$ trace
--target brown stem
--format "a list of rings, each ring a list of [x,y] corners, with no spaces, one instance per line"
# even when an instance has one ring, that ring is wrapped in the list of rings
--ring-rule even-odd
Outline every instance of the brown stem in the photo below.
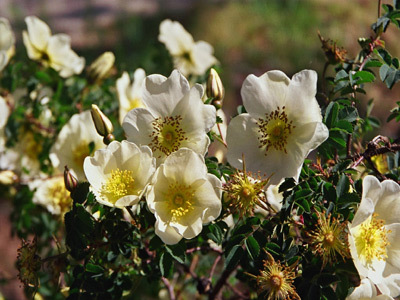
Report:
[[[352,134],[349,133],[347,136],[347,140],[346,147],[347,158],[350,158],[351,156],[351,150],[352,138]]]
[[[220,127],[220,123],[216,123],[217,125],[218,130],[221,138],[221,141],[226,148],[227,148],[227,144],[222,134],[221,128]]]
[[[173,287],[167,278],[163,277],[161,277],[161,279],[166,287],[168,291],[170,299],[170,300],[174,300],[176,299]]]
[[[236,269],[236,266],[235,268],[231,268],[227,269],[224,270],[221,276],[214,287],[209,295],[209,300],[213,300],[217,297],[220,292],[222,288],[226,283],[227,280],[230,276]]]
[[[383,1],[379,0],[378,1],[378,19],[381,15],[381,2]]]

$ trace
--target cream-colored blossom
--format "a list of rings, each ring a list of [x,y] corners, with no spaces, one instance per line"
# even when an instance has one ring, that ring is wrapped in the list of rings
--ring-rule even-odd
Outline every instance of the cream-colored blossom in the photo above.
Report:
[[[8,63],[10,59],[14,54],[15,52],[15,39],[14,34],[11,28],[9,21],[5,18],[0,17],[0,70],[1,72]]]
[[[352,222],[349,226],[349,238],[350,250],[353,261],[361,279],[368,278],[377,286],[381,293],[396,297],[400,295],[400,221],[399,217],[400,213],[400,187],[396,182],[389,180],[380,182],[373,176],[367,175],[363,181],[363,189],[361,202]]]
[[[33,203],[41,205],[45,207],[51,213],[55,215],[63,215],[67,212],[72,209],[72,198],[70,197],[70,193],[65,187],[64,180],[63,176],[53,176],[55,177],[44,179],[40,179],[33,181],[30,185],[31,190],[37,188],[32,198]]]
[[[155,229],[155,233],[167,244],[176,244],[183,238],[190,239],[200,234],[203,224],[208,223],[214,220],[220,215],[221,209],[221,181],[213,175],[208,173],[202,156],[187,148],[182,148],[168,156],[163,164],[157,169],[146,197],[149,208],[155,215],[156,220]]]
[[[176,70],[167,78],[158,74],[147,76],[143,88],[143,102],[146,108],[136,108],[128,112],[123,123],[123,127],[127,136],[127,140],[142,145],[147,145],[152,149],[154,157],[156,157],[158,165],[164,161],[167,156],[183,147],[189,148],[203,155],[206,153],[210,141],[206,133],[209,132],[214,125],[216,120],[216,111],[213,106],[204,104],[201,99],[203,92],[203,88],[199,85],[190,88],[187,80]]]
[[[4,128],[7,122],[9,114],[10,113],[9,108],[4,98],[0,96],[0,152],[4,151],[5,143],[5,137]]]
[[[365,279],[362,279],[360,285],[354,289],[354,290],[347,298],[346,296],[346,300],[365,300],[369,299],[380,300],[393,300],[394,298],[390,296],[385,294],[381,294],[379,295],[377,294],[377,290],[375,286],[371,281],[371,280],[367,278],[363,278]]]
[[[118,79],[116,83],[118,95],[119,103],[119,118],[121,125],[124,118],[129,111],[135,108],[144,107],[142,100],[142,87],[146,74],[144,70],[138,67],[134,73],[132,83],[127,72],[123,72],[122,76]]]
[[[84,58],[77,55],[71,48],[71,44],[70,37],[65,34],[58,34],[52,35],[51,31],[47,24],[35,16],[29,16],[24,19],[27,25],[27,31],[23,31],[23,41],[30,59],[39,61],[44,65],[52,68],[59,72],[60,76],[65,78],[76,74],[80,74],[84,68],[85,62]]]
[[[63,172],[65,166],[68,166],[72,173],[76,176],[78,180],[85,180],[85,175],[83,169],[83,163],[85,158],[91,154],[91,148],[90,144],[93,144],[93,151],[106,147],[103,143],[103,138],[97,133],[93,123],[90,111],[85,111],[81,113],[73,115],[69,121],[62,128],[53,146],[50,151],[50,158],[54,167],[58,168],[59,172]]]
[[[247,112],[232,119],[228,126],[227,139],[228,149],[227,158],[229,163],[236,168],[241,168],[243,154],[246,161],[248,171],[264,173],[268,175],[272,175],[270,184],[278,184],[283,178],[292,177],[298,180],[302,165],[309,152],[316,148],[328,138],[328,129],[322,122],[322,118],[320,108],[315,97],[317,81],[317,75],[315,71],[305,70],[296,74],[290,80],[282,71],[270,71],[259,77],[250,74],[244,82],[241,91],[244,106]]]
[[[136,144],[125,141],[119,142],[113,141],[104,149],[96,151],[93,157],[86,157],[84,164],[84,171],[98,202],[104,205],[117,207],[121,208],[125,206],[137,205],[151,179],[155,171],[155,160],[149,147],[145,146],[138,147]]]
[[[194,42],[193,38],[190,33],[186,31],[184,27],[178,22],[167,19],[160,23],[160,33],[158,37],[160,42],[164,43],[173,58],[175,68],[179,70],[184,76],[195,75],[202,75],[212,66],[218,62],[213,55],[213,47],[208,43],[204,41],[200,41]]]

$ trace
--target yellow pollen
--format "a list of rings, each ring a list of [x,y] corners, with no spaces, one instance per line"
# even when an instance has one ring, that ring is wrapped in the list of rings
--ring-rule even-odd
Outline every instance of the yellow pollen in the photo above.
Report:
[[[258,138],[259,142],[259,148],[265,148],[265,155],[267,155],[268,151],[271,147],[277,150],[287,153],[286,147],[288,140],[289,135],[290,135],[295,127],[292,123],[292,121],[289,121],[287,115],[285,111],[285,106],[283,106],[282,109],[279,107],[274,111],[269,114],[265,114],[265,118],[259,118],[257,123],[258,127],[258,131],[260,135]]]
[[[283,274],[281,273],[277,274],[272,275],[270,281],[271,281],[271,285],[277,290],[279,290],[282,285],[283,281]]]
[[[268,254],[268,259],[264,261],[264,269],[260,271],[260,276],[253,276],[256,278],[258,287],[260,292],[265,293],[269,297],[265,298],[269,300],[290,299],[300,299],[294,288],[293,283],[296,276],[292,267],[287,266],[282,264],[278,261],[276,262],[270,254]]]
[[[22,149],[23,149],[25,155],[26,155],[31,159],[37,159],[42,150],[42,145],[38,143],[35,139],[34,134],[30,131],[25,131],[21,133],[22,138],[21,143],[23,145]]]
[[[61,215],[63,215],[71,209],[72,201],[70,197],[70,193],[68,191],[65,187],[64,181],[63,177],[60,177],[59,180],[55,181],[51,187],[50,187],[48,192],[49,198],[53,200],[54,204],[60,208]]]
[[[193,206],[195,201],[194,196],[194,192],[191,186],[182,185],[175,183],[169,185],[167,195],[167,202],[168,208],[171,212],[171,220],[169,221],[175,222],[179,222],[181,218],[185,216],[192,211],[193,211],[194,207]]]
[[[163,118],[159,118],[155,119],[152,123],[153,130],[150,135],[151,141],[149,145],[153,152],[159,151],[166,155],[168,155],[182,147],[182,142],[187,140],[186,134],[181,125],[182,117],[178,115],[172,117],[168,116]],[[161,154],[157,157],[160,158]]]
[[[361,224],[358,227],[354,235],[355,244],[359,258],[364,264],[369,265],[375,260],[386,260],[387,256],[387,247],[389,243],[387,239],[387,234],[391,232],[390,230],[386,230],[384,225],[384,221],[377,218],[377,214],[375,213],[371,216]]]
[[[333,244],[335,240],[335,238],[331,232],[327,233],[324,239],[325,242],[330,245],[334,245]]]
[[[107,180],[102,186],[100,193],[103,198],[107,201],[111,203],[115,204],[117,200],[127,195],[131,195],[135,194],[134,180],[133,176],[132,171],[125,170],[121,170],[117,168],[116,170],[112,170],[110,176]]]
[[[75,147],[72,151],[72,154],[74,163],[78,166],[83,167],[83,164],[86,157],[90,155],[90,151],[89,144],[87,141],[81,141],[79,145]]]

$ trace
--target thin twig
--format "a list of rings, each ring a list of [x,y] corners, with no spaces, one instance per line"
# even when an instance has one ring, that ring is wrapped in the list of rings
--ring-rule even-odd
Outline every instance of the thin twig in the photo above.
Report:
[[[227,280],[230,276],[236,269],[236,267],[234,268],[228,268],[224,270],[216,284],[209,295],[209,300],[213,300],[217,297],[220,292],[222,288],[226,283]]]
[[[220,123],[216,123],[217,125],[218,130],[220,135],[220,139],[222,140],[220,140],[227,149],[227,144],[222,134],[221,128],[220,127]]]
[[[170,300],[174,300],[176,299],[173,287],[167,278],[163,277],[161,277],[161,279],[166,287],[168,291],[170,299]]]

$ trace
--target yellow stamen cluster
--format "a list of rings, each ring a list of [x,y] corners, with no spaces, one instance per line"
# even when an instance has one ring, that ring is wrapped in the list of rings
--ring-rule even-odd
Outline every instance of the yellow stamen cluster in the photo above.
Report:
[[[265,148],[265,155],[267,155],[268,151],[271,147],[277,150],[287,153],[286,147],[288,140],[289,136],[292,132],[295,127],[292,123],[292,121],[289,121],[287,115],[285,111],[285,106],[282,106],[282,112],[279,106],[277,109],[269,114],[265,114],[265,118],[259,118],[257,124],[259,128],[258,131],[260,135],[258,138],[259,142],[259,148]]]
[[[259,294],[266,293],[266,299],[270,300],[301,299],[295,290],[293,282],[296,277],[293,266],[287,266],[282,264],[278,261],[276,262],[272,256],[266,251],[268,258],[264,262],[264,270],[260,270],[260,275],[256,276],[248,274],[256,279],[259,290]]]
[[[19,272],[18,276],[20,280],[26,287],[30,286],[31,287],[38,287],[39,281],[37,273],[41,266],[41,258],[37,255],[36,251],[37,253],[36,237],[32,242],[32,244],[22,239],[22,246],[16,251],[18,252],[16,265]]]
[[[86,157],[90,155],[89,143],[86,141],[81,141],[72,151],[72,155],[74,163],[78,166],[82,166],[83,168],[83,164]]]
[[[167,202],[168,208],[171,212],[171,222],[179,222],[181,218],[193,211],[194,207],[195,198],[194,197],[194,192],[191,186],[188,186],[175,183],[169,184],[167,195]]]
[[[20,136],[21,138],[21,144],[23,145],[22,149],[23,149],[25,155],[29,157],[31,159],[37,159],[42,150],[42,145],[38,143],[35,139],[34,133],[30,131],[23,131]]]
[[[318,224],[316,229],[312,231],[308,234],[311,239],[311,246],[313,249],[313,253],[321,257],[324,266],[337,260],[337,254],[341,256],[343,259],[350,256],[348,241],[347,222],[339,222],[339,220],[330,216],[326,217],[325,213],[321,212],[323,213],[318,213]]]
[[[359,258],[364,264],[369,265],[375,260],[386,260],[387,256],[387,247],[390,246],[386,235],[392,231],[385,229],[385,225],[383,220],[377,218],[378,215],[375,213],[371,216],[361,224],[360,224],[358,229],[354,235],[355,244]]]
[[[118,168],[111,171],[111,175],[103,185],[100,191],[101,196],[107,201],[114,204],[121,198],[127,195],[135,194],[135,188],[133,175],[132,171],[126,170],[121,170]]]
[[[181,126],[182,117],[179,115],[175,116],[168,116],[163,118],[159,118],[155,119],[152,123],[153,130],[150,135],[151,141],[149,145],[153,152],[158,150],[166,155],[168,155],[176,151],[181,147],[181,143],[187,139],[184,131]]]
[[[266,197],[263,189],[267,183],[268,183],[269,179],[262,180],[258,174],[258,178],[254,178],[250,172],[246,173],[245,169],[244,172],[237,172],[231,176],[231,179],[223,188],[226,194],[226,199],[228,203],[230,212],[233,213],[239,213],[240,218],[241,217],[254,214],[254,209],[259,205],[264,208],[268,207]]]
[[[72,200],[69,192],[66,188],[62,177],[60,177],[60,180],[55,181],[51,187],[49,187],[48,194],[47,192],[49,199],[53,200],[54,204],[60,208],[60,214],[61,216],[65,214],[66,212],[70,211],[72,204]]]

